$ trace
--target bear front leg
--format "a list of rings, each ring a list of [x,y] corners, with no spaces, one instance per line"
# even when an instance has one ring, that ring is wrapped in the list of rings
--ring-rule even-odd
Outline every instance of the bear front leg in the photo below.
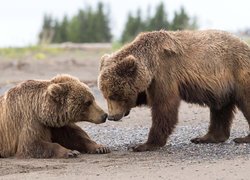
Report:
[[[150,130],[147,142],[138,146],[133,149],[133,151],[137,152],[146,151],[150,151],[156,149],[165,145],[167,140],[167,139],[172,132],[176,125],[178,120],[178,110],[180,102],[180,98],[176,97],[173,96],[169,98],[163,98],[156,100],[152,106],[152,126]]]
[[[76,157],[80,154],[78,151],[74,150],[67,149],[60,145],[61,144],[48,142],[41,140],[36,140],[36,141],[28,143],[20,144],[19,145],[16,155],[16,157],[21,158],[71,158]]]
[[[79,152],[84,153],[99,154],[103,154],[110,153],[110,149],[109,148],[102,145],[98,144],[92,140],[91,139],[85,131],[75,124],[74,125],[73,123],[66,126],[59,128],[51,128],[52,141],[55,142],[56,142],[67,148],[72,149],[78,150]]]

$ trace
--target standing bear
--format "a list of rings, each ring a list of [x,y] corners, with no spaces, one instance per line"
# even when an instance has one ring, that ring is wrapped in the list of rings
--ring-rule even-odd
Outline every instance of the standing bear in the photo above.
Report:
[[[104,96],[107,101],[109,111],[109,115],[108,119],[116,121],[128,114],[131,108],[142,105],[146,105],[151,107],[152,115],[152,126],[150,130],[147,142],[134,148],[134,151],[144,151],[151,150],[165,145],[167,139],[172,132],[176,125],[178,120],[178,110],[181,100],[191,103],[196,103],[200,105],[207,105],[210,109],[210,126],[206,135],[192,139],[192,143],[216,143],[226,141],[230,135],[230,129],[236,105],[243,113],[250,125],[250,49],[248,45],[236,37],[226,32],[214,30],[194,31],[178,31],[174,32],[161,30],[161,31],[148,32],[138,35],[134,41],[113,54],[103,56],[100,63],[100,73],[98,79],[98,85]],[[250,135],[242,138],[236,138],[234,142],[241,143],[250,143]]]
[[[74,123],[81,121],[87,121],[98,124],[106,121],[107,115],[96,103],[94,98],[88,87],[77,79],[68,75],[59,75],[48,81],[33,80],[29,80],[20,84],[6,92],[3,96],[0,96],[0,157],[7,157],[14,156],[22,158],[63,158],[74,157],[80,153],[108,153],[111,151],[108,148],[100,145],[91,140],[89,136],[78,126]]]

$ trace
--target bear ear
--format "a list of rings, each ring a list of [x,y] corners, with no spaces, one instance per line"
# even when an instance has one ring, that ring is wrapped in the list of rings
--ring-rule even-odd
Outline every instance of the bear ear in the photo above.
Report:
[[[179,41],[173,37],[172,38],[169,34],[168,36],[164,41],[162,45],[162,46],[164,50],[165,54],[170,55],[174,55],[181,54],[183,53],[183,49],[182,46],[181,46]]]
[[[67,94],[68,91],[67,88],[66,84],[60,83],[56,84],[52,83],[54,84],[49,85],[47,89],[48,94],[54,99],[58,101],[61,99],[59,98]]]
[[[101,58],[100,62],[100,66],[99,70],[101,71],[104,66],[106,66],[106,60],[111,56],[108,54],[104,54]]]
[[[77,82],[75,81],[79,82],[79,79],[70,75],[66,74],[62,74],[58,75],[52,78],[51,81],[51,82],[56,83],[60,83],[73,82]]]
[[[177,46],[171,43],[164,43],[163,45],[164,53],[168,54],[166,55],[171,55],[178,54],[178,52],[179,52],[177,47],[175,47]]]
[[[124,61],[119,62],[115,68],[115,70],[117,74],[118,75],[124,77],[129,77],[133,78],[135,77],[137,73],[138,65],[136,61],[136,58],[132,55],[130,55],[123,60]]]

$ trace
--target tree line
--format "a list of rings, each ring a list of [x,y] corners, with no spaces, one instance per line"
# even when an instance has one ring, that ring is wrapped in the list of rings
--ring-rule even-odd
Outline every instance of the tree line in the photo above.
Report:
[[[54,43],[71,42],[79,43],[86,42],[111,42],[112,36],[110,25],[110,21],[109,12],[105,11],[103,3],[99,2],[95,11],[90,7],[84,9],[80,9],[77,14],[70,18],[66,16],[60,21],[56,19],[49,15],[44,16],[42,28],[39,34],[39,43],[44,44]],[[197,29],[197,22],[195,18],[191,18],[187,13],[184,7],[181,7],[178,11],[174,12],[173,20],[169,20],[168,15],[166,11],[163,2],[156,6],[155,12],[152,16],[149,8],[145,19],[142,15],[140,7],[137,11],[134,16],[130,11],[127,18],[124,29],[119,40],[123,43],[127,42],[131,40],[139,33],[144,31],[162,30],[160,29],[170,30]]]

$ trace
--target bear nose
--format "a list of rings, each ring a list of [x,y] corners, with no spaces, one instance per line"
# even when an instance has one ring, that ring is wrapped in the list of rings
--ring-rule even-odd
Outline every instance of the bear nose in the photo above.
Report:
[[[123,116],[123,114],[118,114],[114,115],[110,115],[108,116],[108,120],[113,121],[119,121]]]
[[[105,122],[108,116],[108,114],[106,113],[102,115],[101,118],[103,122]]]
[[[108,116],[108,120],[114,121],[115,119],[115,117],[113,116]]]

